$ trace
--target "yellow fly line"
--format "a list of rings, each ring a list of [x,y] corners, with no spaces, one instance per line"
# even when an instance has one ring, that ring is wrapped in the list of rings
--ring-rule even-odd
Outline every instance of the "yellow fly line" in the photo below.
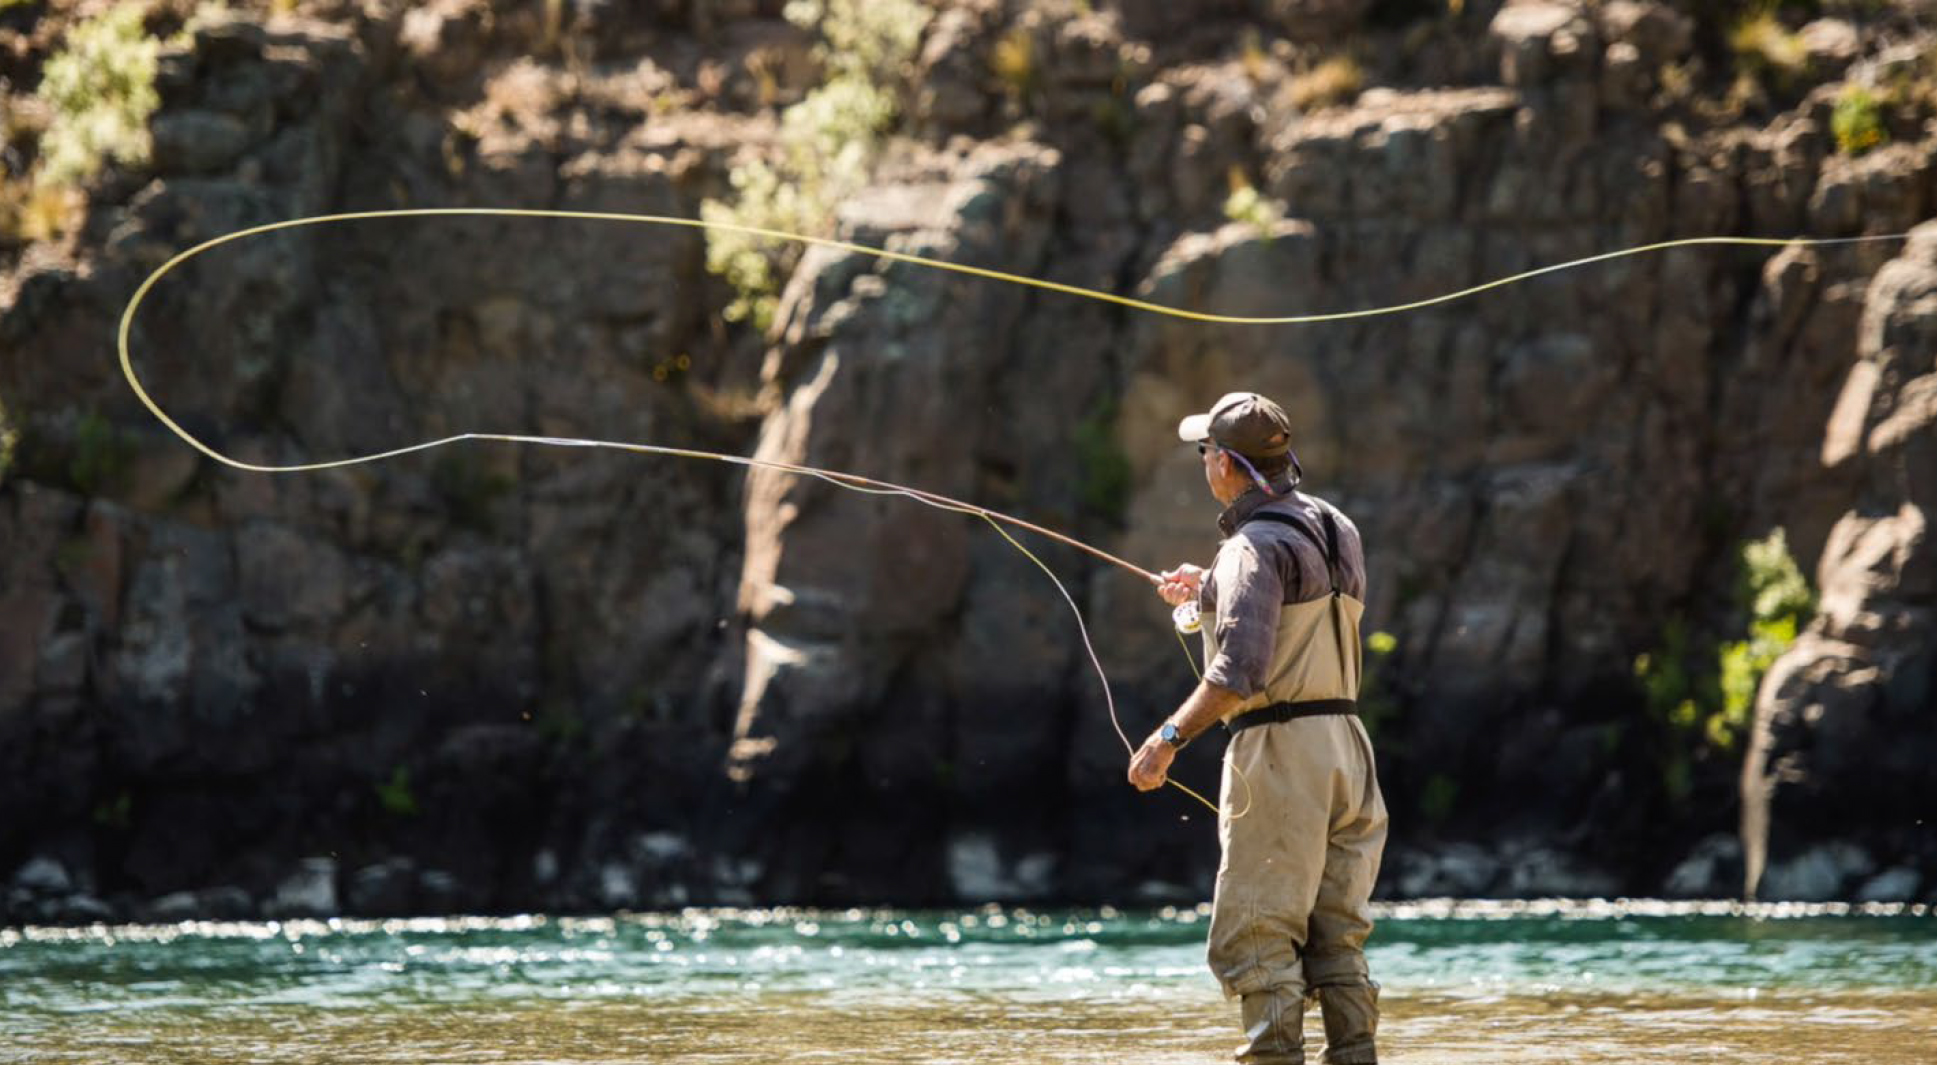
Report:
[[[1077,549],[1130,572],[1154,585],[1162,582],[1158,574],[1064,534],[991,509],[927,491],[840,471],[704,450],[622,441],[492,432],[466,432],[386,450],[303,463],[263,464],[239,460],[202,441],[171,417],[148,392],[134,369],[131,352],[132,325],[144,300],[161,280],[189,261],[223,245],[274,232],[339,223],[442,217],[496,217],[619,223],[724,231],[817,247],[1103,302],[1142,312],[1200,323],[1243,326],[1314,324],[1390,316],[1457,301],[1534,278],[1617,259],[1680,248],[1704,246],[1789,247],[1903,240],[1908,234],[1834,238],[1695,237],[1649,243],[1519,272],[1444,294],[1402,303],[1338,312],[1261,316],[1215,314],[1165,305],[1108,292],[854,242],[731,223],[665,215],[549,209],[479,208],[411,208],[334,213],[275,221],[222,234],[177,253],[148,275],[134,291],[120,318],[117,339],[120,367],[129,386],[145,408],[186,445],[221,465],[248,472],[280,474],[310,472],[369,464],[467,441],[494,441],[528,445],[595,448],[719,462],[811,477],[854,491],[902,496],[929,506],[980,517],[1051,578],[1075,615],[1084,646],[1103,687],[1112,724],[1126,748],[1135,749],[1118,720],[1109,684],[1075,601],[1047,565],[1012,536],[1004,526],[1025,530]],[[1217,805],[1172,779],[1173,784],[1216,813]]]

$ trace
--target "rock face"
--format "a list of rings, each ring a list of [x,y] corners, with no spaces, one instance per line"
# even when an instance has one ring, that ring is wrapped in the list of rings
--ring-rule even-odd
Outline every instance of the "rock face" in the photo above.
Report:
[[[1937,750],[1928,722],[1937,682],[1937,561],[1927,524],[1937,503],[1937,223],[1918,227],[1899,255],[1877,272],[1866,294],[1857,351],[1824,434],[1822,462],[1856,490],[1855,504],[1832,528],[1816,574],[1822,603],[1817,619],[1763,680],[1743,781],[1747,891],[1771,898],[1840,896],[1874,870],[1870,859],[1836,861],[1814,842],[1841,825],[1864,824],[1890,864],[1925,858],[1934,806],[1930,772]]]
[[[467,444],[376,465],[285,478],[242,473],[197,458],[135,406],[112,361],[114,320],[139,279],[178,249],[243,226],[326,211],[492,205],[696,216],[814,75],[809,43],[769,5],[572,5],[563,25],[474,0],[303,6],[308,17],[208,23],[163,59],[153,167],[100,181],[76,242],[7,259],[0,280],[0,396],[22,439],[0,493],[0,835],[6,920],[655,907],[768,901],[1191,900],[1207,892],[1217,855],[1206,811],[1122,785],[1124,753],[1191,685],[1166,613],[1139,578],[1063,547],[1024,538],[1081,608],[1111,692],[1107,700],[1059,588],[978,519],[787,475],[608,452]],[[1937,238],[1767,252],[1692,249],[1620,260],[1405,314],[1301,327],[1208,325],[821,248],[804,255],[768,337],[731,325],[693,229],[451,217],[296,229],[223,246],[156,288],[133,335],[142,379],[188,430],[239,458],[289,464],[480,430],[654,442],[852,471],[1014,512],[1150,568],[1209,558],[1215,512],[1174,421],[1231,388],[1274,394],[1292,415],[1309,488],[1348,509],[1371,545],[1368,629],[1391,633],[1367,707],[1396,824],[1387,894],[1712,893],[1744,865],[1788,894],[1908,899],[1937,881],[1929,829],[1932,595],[1924,520],[1932,470]],[[1655,3],[1468,3],[1462,16],[1398,27],[1358,0],[1171,5],[1127,1],[1081,9],[952,2],[933,22],[902,92],[910,136],[832,221],[840,238],[1221,315],[1329,312],[1423,299],[1568,258],[1687,235],[1888,234],[1937,211],[1936,134],[1899,120],[1894,143],[1854,159],[1835,153],[1828,88],[1721,121],[1685,94],[1704,34],[1681,8]],[[1820,581],[1823,611],[1765,681],[1737,805],[1735,756],[1646,711],[1633,663],[1683,632],[1735,624],[1733,546],[1778,526]],[[1388,57],[1350,102],[1291,107],[1292,81],[1358,34]],[[1178,776],[1205,791],[1217,757],[1212,741],[1186,751]],[[1225,210],[1232,188],[1252,188],[1271,211]]]
[[[270,908],[485,909],[534,904],[529,870],[542,838],[595,855],[679,803],[704,794],[725,744],[721,702],[738,564],[737,478],[723,468],[474,445],[409,463],[299,479],[241,475],[197,461],[130,404],[106,333],[134,282],[177,249],[244,225],[338,209],[466,203],[696,215],[721,127],[643,121],[656,68],[644,58],[589,79],[512,58],[470,60],[462,115],[419,93],[413,67],[393,67],[404,4],[391,19],[341,26],[301,20],[208,29],[165,63],[155,174],[123,202],[97,203],[83,248],[90,273],[29,271],[8,303],[1,389],[25,431],[17,466],[0,492],[0,732],[4,737],[0,866],[45,849],[103,869],[103,883],[139,900],[212,885],[245,884]],[[736,354],[699,330],[708,290],[697,233],[457,219],[452,224],[346,225],[262,238],[192,263],[155,290],[133,337],[139,371],[158,399],[213,446],[259,460],[333,457],[476,428],[668,441],[736,452],[752,443],[744,415],[716,415]],[[347,876],[402,854],[420,871],[389,884]],[[288,870],[315,853],[341,853],[345,873],[295,878]],[[593,873],[550,885],[554,905],[585,905]],[[604,124],[566,131],[568,83]],[[645,83],[616,104],[599,97],[627,77]],[[500,53],[524,50],[516,37],[485,42]],[[583,772],[605,758],[624,772]]]

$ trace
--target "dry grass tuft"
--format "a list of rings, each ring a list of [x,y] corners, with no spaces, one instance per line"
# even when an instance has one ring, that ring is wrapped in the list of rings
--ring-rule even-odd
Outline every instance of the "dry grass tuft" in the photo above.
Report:
[[[1027,96],[1033,88],[1037,74],[1035,63],[1033,38],[1029,28],[1017,25],[1004,34],[991,48],[990,63],[992,73],[1012,97],[1019,98]]]
[[[1786,28],[1773,12],[1765,10],[1748,14],[1729,31],[1728,40],[1730,49],[1745,68],[1756,73],[1766,73],[1785,78],[1799,76],[1808,67],[1808,54],[1802,38]]]
[[[1364,73],[1358,61],[1349,56],[1340,55],[1325,60],[1312,69],[1293,77],[1288,88],[1288,101],[1299,111],[1314,111],[1349,102],[1357,97],[1363,85]]]
[[[41,184],[30,180],[16,180],[0,185],[0,238],[14,243],[32,243],[58,240],[79,228],[85,212],[85,195],[76,187]]]

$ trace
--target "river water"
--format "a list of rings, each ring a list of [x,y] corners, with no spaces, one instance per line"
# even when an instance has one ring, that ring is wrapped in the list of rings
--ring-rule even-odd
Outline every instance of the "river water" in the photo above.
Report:
[[[890,1063],[1225,1062],[1236,1044],[1235,1007],[1223,1002],[1202,963],[1204,911],[1033,911],[991,908],[963,912],[716,910],[606,917],[206,924],[0,931],[0,1062],[471,1062]],[[1384,989],[1383,1057],[1401,1063],[1555,1062],[1937,1063],[1937,919],[1924,908],[1528,903],[1422,903],[1385,907],[1369,956]],[[1314,1061],[1321,1036],[1316,1016],[1308,1021]]]

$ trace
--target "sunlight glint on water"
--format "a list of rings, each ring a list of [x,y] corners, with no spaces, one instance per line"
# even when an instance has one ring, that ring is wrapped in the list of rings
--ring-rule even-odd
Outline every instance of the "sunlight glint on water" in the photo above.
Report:
[[[530,918],[45,929],[0,933],[0,1061],[315,1060],[581,1062],[930,1061],[935,1062],[1228,1061],[1235,1019],[1202,966],[1203,917],[1193,910],[1136,913],[983,909],[969,912],[747,910],[577,919]],[[1937,924],[1920,908],[1868,914],[1790,908],[1444,904],[1399,907],[1384,913],[1370,959],[1385,989],[1387,1057],[1415,1062],[1675,1060],[1937,1062]]]

